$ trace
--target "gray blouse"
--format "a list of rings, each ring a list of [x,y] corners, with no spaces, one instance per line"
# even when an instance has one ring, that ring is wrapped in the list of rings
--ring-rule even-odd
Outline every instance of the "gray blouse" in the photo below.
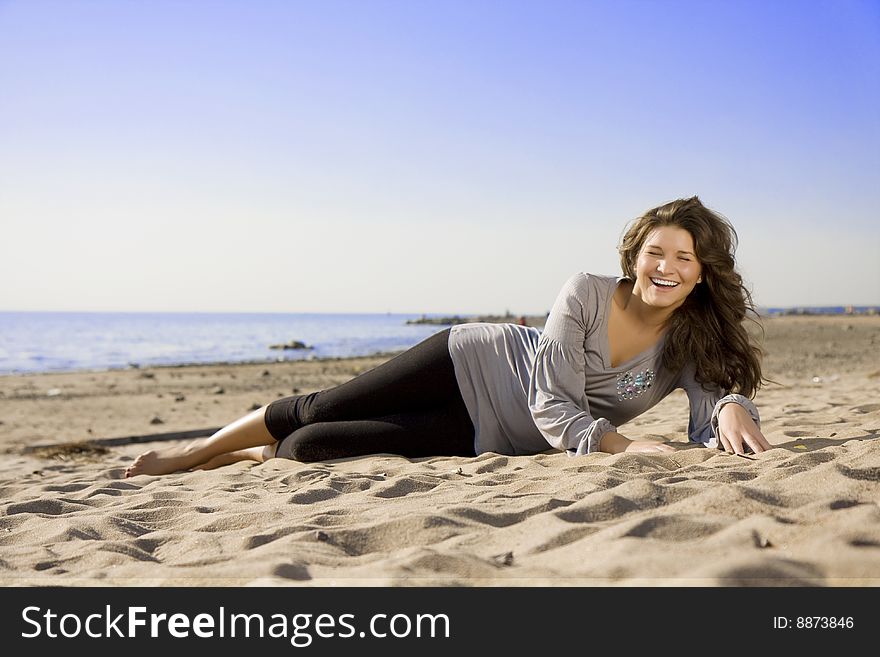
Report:
[[[448,345],[459,387],[475,429],[475,453],[492,452],[511,455],[533,454],[555,448],[576,456],[596,451],[603,435],[650,409],[677,387],[686,390],[690,409],[688,433],[690,441],[717,448],[717,415],[723,405],[730,402],[742,404],[759,424],[758,410],[748,398],[713,387],[704,388],[695,380],[693,364],[676,373],[662,366],[663,340],[626,362],[612,368],[608,343],[608,322],[613,294],[622,278],[578,273],[568,280],[556,299],[542,333],[535,328],[509,324],[474,323],[452,326]]]

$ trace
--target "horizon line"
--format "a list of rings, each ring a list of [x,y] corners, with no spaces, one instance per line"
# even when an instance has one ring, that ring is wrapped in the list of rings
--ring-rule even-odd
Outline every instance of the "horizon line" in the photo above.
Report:
[[[541,313],[531,312],[488,312],[436,311],[292,311],[270,310],[108,310],[72,310],[40,309],[34,310],[0,309],[0,313],[14,314],[37,313],[56,314],[209,314],[298,315],[403,315],[456,317],[470,316],[517,317],[524,316],[529,317],[546,316],[550,310]],[[756,305],[755,309],[760,312],[777,311],[822,310],[841,309],[845,312],[849,310],[873,310],[880,311],[880,303],[866,304],[841,303],[841,304],[775,306],[771,305]]]

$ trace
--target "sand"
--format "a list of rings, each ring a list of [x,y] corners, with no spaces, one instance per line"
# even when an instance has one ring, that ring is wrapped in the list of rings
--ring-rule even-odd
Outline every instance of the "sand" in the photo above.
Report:
[[[766,374],[777,382],[757,394],[764,432],[774,449],[748,459],[686,444],[687,398],[679,391],[620,431],[632,438],[662,437],[679,447],[667,455],[595,454],[573,459],[555,451],[535,456],[407,459],[390,455],[307,464],[280,459],[156,477],[123,478],[124,469],[140,451],[167,443],[91,445],[82,441],[219,427],[278,396],[319,389],[345,380],[382,362],[387,356],[307,362],[176,367],[0,377],[0,585],[127,586],[135,585],[580,586],[586,585],[703,586],[778,585],[878,586],[880,573],[880,316],[780,317],[766,319]]]

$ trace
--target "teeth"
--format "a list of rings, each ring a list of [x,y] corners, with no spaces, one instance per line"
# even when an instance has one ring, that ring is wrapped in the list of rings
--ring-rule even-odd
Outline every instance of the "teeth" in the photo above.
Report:
[[[668,287],[674,287],[678,285],[678,283],[667,281],[661,279],[657,279],[651,278],[652,282],[658,285]]]

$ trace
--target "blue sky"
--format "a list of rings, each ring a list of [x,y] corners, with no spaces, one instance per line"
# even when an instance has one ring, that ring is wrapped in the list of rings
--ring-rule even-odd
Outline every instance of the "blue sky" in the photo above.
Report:
[[[566,278],[579,270],[618,274],[616,246],[627,222],[658,203],[695,194],[731,220],[740,234],[738,261],[757,302],[765,306],[880,304],[880,1],[675,1],[397,1],[177,2],[0,0],[0,310],[366,312],[546,312]]]

